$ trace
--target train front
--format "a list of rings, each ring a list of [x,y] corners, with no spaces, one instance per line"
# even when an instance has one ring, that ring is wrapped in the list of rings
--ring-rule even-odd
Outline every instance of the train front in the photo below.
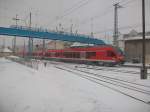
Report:
[[[125,62],[125,55],[123,51],[119,48],[115,48],[117,52],[117,55],[116,60],[118,64],[124,64]]]

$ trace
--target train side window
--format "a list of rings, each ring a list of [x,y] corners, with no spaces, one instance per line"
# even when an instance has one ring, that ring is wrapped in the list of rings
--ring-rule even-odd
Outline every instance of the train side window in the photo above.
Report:
[[[89,58],[93,56],[96,56],[96,52],[86,52],[86,58]]]
[[[56,57],[59,57],[60,55],[60,53],[58,51],[56,54]]]
[[[107,51],[107,56],[110,57],[115,57],[116,56],[114,52],[110,51]]]
[[[48,53],[46,53],[45,56],[48,56]]]
[[[80,58],[80,53],[78,52],[77,51],[76,58]]]
[[[63,54],[65,58],[71,58],[72,57],[72,53],[70,52],[64,52],[64,54]]]
[[[73,54],[73,58],[79,58],[80,56],[78,52],[74,52]]]
[[[46,56],[49,56],[49,53],[46,53]]]
[[[55,52],[52,52],[51,55],[53,57],[55,57]]]
[[[67,52],[64,52],[63,55],[66,59],[67,57]]]

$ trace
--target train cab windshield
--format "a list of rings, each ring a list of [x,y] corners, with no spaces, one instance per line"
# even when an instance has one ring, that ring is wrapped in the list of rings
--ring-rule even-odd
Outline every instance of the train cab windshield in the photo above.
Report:
[[[121,48],[115,47],[116,50],[119,55],[123,55],[124,57],[124,52],[120,49]]]

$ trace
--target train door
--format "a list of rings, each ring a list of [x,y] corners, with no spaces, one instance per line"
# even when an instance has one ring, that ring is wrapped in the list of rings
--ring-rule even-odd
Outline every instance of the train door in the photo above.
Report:
[[[113,51],[107,51],[107,57],[112,60],[113,59],[117,56],[116,55]]]
[[[82,59],[86,59],[86,52],[85,51],[81,51],[80,54],[80,58]]]

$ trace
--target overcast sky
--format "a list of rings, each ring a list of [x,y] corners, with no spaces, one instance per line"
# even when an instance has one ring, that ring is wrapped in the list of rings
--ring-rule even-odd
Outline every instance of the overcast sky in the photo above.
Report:
[[[78,33],[86,34],[90,34],[92,30],[95,33],[94,36],[103,39],[109,40],[109,36],[113,35],[112,34],[114,22],[114,9],[113,4],[120,2],[120,4],[124,7],[118,10],[120,32],[122,33],[126,33],[130,31],[132,29],[136,29],[140,31],[141,29],[140,24],[141,26],[141,1],[143,0],[0,0],[0,26],[4,26],[8,27],[16,23],[11,19],[17,14],[18,14],[18,18],[22,19],[17,23],[20,25],[24,25],[22,26],[28,25],[29,19],[29,12],[33,13],[32,14],[32,27],[40,27],[55,30],[61,22],[61,26],[66,30],[64,31],[70,31],[71,24],[73,24],[73,32],[78,31]],[[146,19],[147,31],[149,30],[150,22],[150,0],[145,0],[146,4]],[[6,40],[8,44],[12,38]],[[19,43],[21,42],[18,38]],[[1,41],[0,44],[2,43]]]

